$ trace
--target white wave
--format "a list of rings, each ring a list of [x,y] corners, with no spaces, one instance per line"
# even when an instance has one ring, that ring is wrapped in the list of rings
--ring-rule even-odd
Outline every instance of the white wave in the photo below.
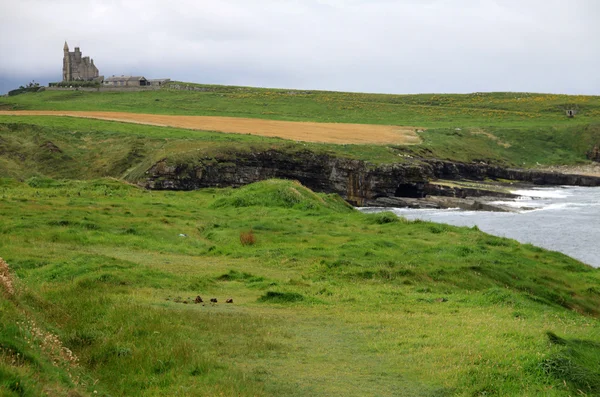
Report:
[[[565,209],[571,207],[571,203],[553,203],[555,204],[551,204],[542,208],[544,210],[558,210]]]
[[[517,200],[515,201],[498,201],[490,202],[490,204],[495,205],[500,205],[513,208],[536,208],[541,207],[545,205],[544,203],[541,203],[530,200]]]
[[[555,204],[550,204],[542,207],[536,208],[531,209],[531,211],[539,211],[558,210],[562,210],[570,208],[574,208],[573,207],[572,203],[553,203]]]
[[[534,198],[566,198],[572,194],[562,189],[532,189],[530,190],[515,190],[510,193],[516,194],[522,196]]]

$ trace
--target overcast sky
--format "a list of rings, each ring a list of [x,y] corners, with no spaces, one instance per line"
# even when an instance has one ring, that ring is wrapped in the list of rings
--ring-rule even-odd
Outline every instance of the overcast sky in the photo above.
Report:
[[[66,39],[71,49],[78,45],[84,55],[93,58],[102,75],[141,74],[147,78],[168,78],[192,82],[271,87],[395,93],[507,91],[547,92],[600,95],[600,0],[247,0],[0,0],[0,94],[33,80],[43,83],[61,80],[63,46]]]

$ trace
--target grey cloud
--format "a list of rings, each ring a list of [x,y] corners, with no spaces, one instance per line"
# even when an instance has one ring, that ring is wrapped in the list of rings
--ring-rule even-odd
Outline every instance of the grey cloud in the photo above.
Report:
[[[60,75],[63,41],[67,39],[71,47],[80,46],[85,55],[91,56],[104,75],[138,73],[151,77],[169,77],[196,82],[402,93],[427,92],[530,91],[600,94],[600,80],[595,69],[600,60],[600,47],[594,40],[600,36],[600,2],[593,0],[573,0],[569,2],[552,0],[292,0],[283,2],[274,0],[239,0],[201,1],[189,0],[65,1],[21,0],[17,2],[3,2],[0,7],[0,77],[7,79]]]

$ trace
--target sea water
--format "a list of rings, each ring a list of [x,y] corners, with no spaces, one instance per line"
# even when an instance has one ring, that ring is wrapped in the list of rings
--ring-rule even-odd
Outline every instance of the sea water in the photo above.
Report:
[[[498,236],[511,238],[523,243],[528,243],[551,250],[563,253],[595,267],[600,267],[600,187],[557,187],[552,188],[535,188],[528,190],[517,190],[513,192],[522,198],[512,201],[496,201],[495,203],[507,205],[515,208],[515,212],[506,213],[500,212],[464,211],[457,209],[434,210],[429,209],[385,208],[361,208],[363,212],[391,211],[410,220],[418,219],[460,226],[476,226],[484,232]]]

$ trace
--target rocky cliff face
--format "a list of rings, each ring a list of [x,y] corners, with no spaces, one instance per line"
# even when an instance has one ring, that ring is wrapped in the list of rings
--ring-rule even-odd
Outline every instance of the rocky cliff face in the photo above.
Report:
[[[429,182],[438,178],[453,180],[482,180],[486,178],[524,181],[539,185],[567,185],[600,186],[600,178],[594,177],[504,168],[483,164],[470,164],[424,159],[410,163],[375,165],[367,162],[318,154],[307,150],[292,154],[276,150],[261,152],[238,154],[233,158],[226,156],[222,158],[201,158],[191,163],[170,163],[166,160],[159,161],[146,172],[146,179],[139,183],[148,189],[165,190],[191,190],[208,187],[237,187],[262,180],[273,178],[295,179],[311,189],[320,192],[337,193],[353,205],[363,206],[386,202],[379,199],[392,197],[419,198],[434,193]],[[462,197],[473,193],[455,189],[443,195]]]
[[[333,157],[307,151],[296,153],[292,156],[288,153],[273,150],[269,151],[239,155],[234,159],[203,158],[194,164],[169,164],[165,161],[158,162],[146,172],[147,179],[141,183],[146,188],[164,190],[192,190],[205,187],[237,187],[262,180],[273,178],[280,178],[297,180],[314,191],[338,194],[354,205],[363,205],[366,199],[404,194],[422,194],[424,185],[432,176],[427,168],[416,165],[396,164],[377,166],[361,161]]]
[[[592,176],[564,174],[561,173],[519,169],[504,168],[483,163],[463,163],[435,160],[425,160],[428,165],[432,167],[432,172],[436,178],[455,180],[465,179],[478,180],[482,180],[486,178],[511,180],[527,182],[537,185],[566,185],[589,186],[600,186],[600,178]]]

